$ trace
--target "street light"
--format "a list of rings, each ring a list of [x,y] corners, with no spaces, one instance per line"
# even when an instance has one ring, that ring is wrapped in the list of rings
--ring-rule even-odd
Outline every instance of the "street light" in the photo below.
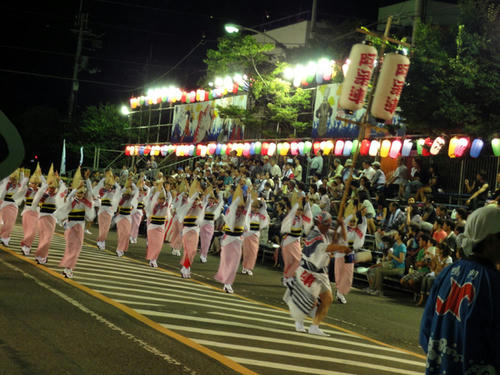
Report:
[[[285,54],[287,49],[287,46],[280,42],[275,38],[268,34],[251,28],[236,24],[230,23],[228,23],[224,25],[225,31],[230,34],[238,33],[241,31],[239,30],[244,30],[263,35],[273,41],[278,48],[282,49]]]
[[[131,113],[130,112],[127,106],[123,105],[121,108],[121,114],[125,116],[127,116]]]

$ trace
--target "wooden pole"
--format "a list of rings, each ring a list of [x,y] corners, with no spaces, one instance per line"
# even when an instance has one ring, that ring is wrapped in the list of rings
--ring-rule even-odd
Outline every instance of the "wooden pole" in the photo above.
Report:
[[[343,194],[340,205],[338,214],[338,218],[343,218],[346,203],[352,180],[353,174],[354,169],[358,159],[360,148],[361,142],[365,136],[365,132],[367,128],[367,121],[369,116],[369,112],[373,99],[374,88],[378,77],[385,49],[385,42],[388,38],[389,32],[391,26],[392,20],[392,16],[389,16],[386,25],[383,38],[382,37],[383,42],[380,48],[379,52],[378,63],[373,75],[373,79],[374,85],[369,95],[367,108],[360,125],[359,126],[358,142],[358,146],[353,156],[352,167],[345,185]]]

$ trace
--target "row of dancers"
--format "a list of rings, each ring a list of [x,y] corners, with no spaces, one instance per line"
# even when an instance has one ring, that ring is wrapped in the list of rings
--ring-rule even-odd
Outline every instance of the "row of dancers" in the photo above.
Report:
[[[222,284],[224,293],[233,293],[233,284],[242,259],[242,273],[252,276],[259,248],[261,230],[269,225],[269,218],[266,202],[248,187],[245,199],[241,185],[237,185],[224,210],[224,198],[222,192],[215,193],[209,185],[203,191],[198,180],[194,178],[189,188],[186,180],[180,180],[175,187],[164,183],[162,179],[148,185],[143,177],[134,182],[130,179],[121,187],[111,171],[93,187],[87,171],[83,177],[78,169],[69,188],[51,168],[46,179],[38,168],[30,178],[28,170],[19,170],[0,182],[0,240],[5,246],[9,245],[10,235],[18,214],[18,208],[23,202],[22,223],[24,234],[21,243],[21,252],[26,256],[31,253],[31,247],[37,234],[40,240],[34,255],[38,264],[47,264],[50,244],[57,223],[63,226],[66,245],[64,255],[59,264],[65,277],[72,278],[82,246],[86,220],[92,222],[97,214],[99,230],[96,247],[106,250],[106,241],[112,221],[116,222],[117,234],[116,254],[119,258],[126,253],[130,243],[136,243],[138,230],[144,214],[147,222],[147,241],[146,258],[152,268],[158,267],[158,258],[165,242],[169,242],[174,255],[180,256],[180,271],[183,278],[190,278],[192,265],[200,244],[200,263],[207,263],[207,254],[214,234],[215,222],[221,215],[224,222],[219,267],[214,278]],[[281,251],[284,263],[283,282],[289,292],[297,291],[298,282],[304,287],[304,269],[311,270],[312,260],[310,251],[303,255],[302,247],[309,248],[312,242],[301,237],[319,231],[306,198],[297,193],[293,193],[289,210],[281,224]],[[339,245],[327,255],[335,258],[335,277],[338,300],[343,303],[352,283],[354,250],[363,245],[366,228],[366,219],[363,214],[346,218],[347,227],[341,220],[334,242]],[[313,270],[325,272],[324,256],[321,264]],[[303,328],[299,323],[295,328],[301,332]],[[288,304],[291,300],[289,294],[285,298]]]

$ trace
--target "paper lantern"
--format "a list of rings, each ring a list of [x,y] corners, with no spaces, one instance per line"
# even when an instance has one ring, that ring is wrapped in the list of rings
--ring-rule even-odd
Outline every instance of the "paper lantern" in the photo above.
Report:
[[[237,143],[235,150],[236,148],[236,154],[238,157],[242,156],[244,147],[244,145],[240,143],[238,145]]]
[[[210,143],[209,145],[208,143],[207,149],[207,153],[210,155],[214,155],[216,150],[216,146],[217,147],[215,143]]]
[[[448,150],[448,156],[451,158],[455,158],[455,150],[459,142],[459,139],[456,137],[452,137],[450,140]]]
[[[273,156],[276,150],[276,143],[270,143],[269,146],[268,150],[267,155],[271,157]]]
[[[419,138],[417,141],[417,152],[419,156],[422,156],[424,146],[425,142],[426,141],[422,138]]]
[[[306,141],[305,143],[304,141],[304,154],[308,154],[311,151],[312,147],[312,143],[310,141]]]
[[[334,147],[334,143],[330,140],[329,141],[325,141],[324,147],[323,151],[325,155],[329,155],[331,151],[332,151]]]
[[[251,156],[255,155],[255,142],[252,142],[250,146],[250,155],[253,155]]]
[[[469,139],[465,137],[461,137],[463,138],[460,138],[457,145],[455,149],[455,156],[458,157],[462,157],[469,146]]]
[[[277,144],[277,148],[276,151],[278,155],[281,155],[282,149],[283,144],[281,142]]]
[[[203,145],[199,144],[196,147],[196,154],[197,156],[201,156],[201,152],[202,146]]]
[[[207,155],[208,147],[206,145],[202,145],[201,152],[201,157],[206,157]]]
[[[470,156],[473,158],[477,158],[480,154],[484,145],[484,143],[482,139],[476,138],[472,143],[470,151]]]
[[[334,148],[333,153],[335,156],[339,156],[342,155],[343,150],[345,142],[342,140],[336,140]],[[332,143],[333,145],[333,142]]]
[[[183,148],[182,146],[178,146],[176,149],[176,156],[183,156],[183,151],[182,153]]]
[[[360,148],[360,142],[356,139],[357,140],[353,140],[352,144],[352,148],[351,153],[353,155],[358,152],[359,152]]]
[[[305,143],[303,142],[299,142],[298,145],[298,150],[300,155],[304,155]]]
[[[360,153],[363,156],[367,156],[370,148],[370,141],[366,139],[365,139],[361,142]]]
[[[343,149],[343,156],[350,156],[353,145],[353,142],[349,140],[345,141]]]
[[[431,147],[430,148],[430,154],[434,156],[438,154],[441,150],[445,143],[445,142],[444,138],[440,137],[437,137],[432,143]]]
[[[222,144],[218,143],[216,146],[215,154],[218,155],[220,155],[221,154]]]
[[[403,142],[402,152],[402,156],[405,157],[411,156],[410,155],[411,151],[413,147],[413,141],[410,139],[405,139]]]
[[[126,156],[130,156],[130,150],[131,152],[130,147],[131,146],[126,146],[125,150],[125,154]]]
[[[243,156],[248,158],[250,155],[250,150],[251,146],[250,143],[247,142],[242,145],[243,149],[242,150],[242,154]]]
[[[319,152],[321,145],[321,143],[319,142],[314,142],[313,147],[313,152],[315,155]]]
[[[372,46],[368,44],[363,44],[359,43],[354,45],[351,50],[349,56],[350,64],[348,68],[342,85],[342,89],[339,101],[340,107],[349,112],[353,112],[362,108],[363,107],[368,86],[370,82],[377,56],[377,50]]]
[[[377,83],[374,94],[371,109],[372,116],[380,122],[384,122],[392,119],[398,105],[399,99],[403,89],[409,68],[410,62],[408,57],[400,53],[389,53],[384,56],[384,60]]]
[[[290,149],[291,155],[295,156],[298,155],[298,151],[299,151],[298,147],[298,143],[296,142],[291,142],[290,145]]]
[[[500,157],[500,138],[493,138],[491,142],[492,149],[494,154],[496,157]]]
[[[233,144],[229,143],[227,144],[226,145],[226,155],[230,155],[231,151],[232,153],[233,148]]]
[[[146,145],[143,150],[143,154],[145,155],[149,155],[151,151],[152,147],[151,145]]]
[[[255,142],[255,154],[257,155],[261,154],[262,145],[261,142]]]
[[[287,156],[290,150],[290,143],[288,142],[284,142],[282,145],[282,151],[281,155],[285,156],[286,154]]]
[[[222,144],[221,146],[220,155],[222,155],[226,154],[227,150],[227,146],[226,144]]]
[[[151,154],[153,156],[158,156],[160,153],[160,146],[156,145],[152,147]]]
[[[373,157],[377,156],[378,153],[380,149],[380,142],[377,140],[373,140],[370,145],[369,151],[369,155]]]
[[[167,145],[162,145],[161,148],[161,154],[162,156],[166,156],[168,152],[169,146]]]
[[[391,146],[391,141],[386,139],[382,141],[380,152],[380,155],[382,158],[386,158],[389,154],[389,153]]]
[[[264,156],[268,155],[269,145],[269,143],[267,142],[263,142],[262,145],[261,151],[261,155]]]
[[[399,155],[403,145],[401,141],[397,139],[392,142],[391,147],[389,153],[389,157],[396,159]]]

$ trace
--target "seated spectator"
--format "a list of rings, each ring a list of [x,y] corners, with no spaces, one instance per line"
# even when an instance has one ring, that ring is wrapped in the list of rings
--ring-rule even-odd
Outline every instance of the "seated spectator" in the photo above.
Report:
[[[405,193],[405,197],[404,195],[405,200],[409,199],[413,194],[416,194],[419,189],[428,183],[429,178],[426,172],[423,170],[421,160],[414,158],[412,161],[412,167],[410,172],[410,176],[408,184],[406,186]]]
[[[479,171],[476,176],[476,180],[470,185],[468,179],[465,179],[465,185],[467,192],[472,194],[470,198],[465,202],[468,207],[469,205],[471,209],[474,210],[480,207],[484,206],[488,195],[488,191],[489,185],[486,180],[487,175],[485,171]]]
[[[400,158],[398,162],[398,166],[387,181],[385,186],[389,188],[393,183],[396,187],[397,193],[398,198],[403,199],[406,185],[408,182],[409,172],[407,167],[405,163],[405,159]]]
[[[319,189],[320,197],[320,201],[319,205],[321,209],[326,211],[329,212],[330,212],[331,205],[329,195],[328,197],[327,191],[325,186],[321,186]]]
[[[464,227],[468,216],[468,212],[464,209],[463,208],[459,208],[455,210],[455,217],[456,225],[458,226],[460,225]]]
[[[368,199],[370,199],[371,184],[369,179],[367,177],[363,176],[359,178],[359,186],[358,191],[366,191],[367,195],[368,195]]]
[[[417,254],[415,258],[415,262],[412,268],[410,264],[410,269],[408,274],[401,278],[400,282],[403,287],[408,288],[414,290],[418,290],[421,282],[425,275],[430,272],[430,268],[429,268],[432,257],[433,256],[429,249],[430,247],[430,238],[426,235],[422,235],[419,240],[419,249]]]
[[[368,161],[367,162],[366,160],[362,162],[362,167],[363,169],[360,174],[359,178],[364,177],[371,181],[376,172],[375,170]]]
[[[434,221],[432,238],[436,240],[437,243],[441,243],[447,236],[448,235],[446,231],[444,231],[442,227],[444,220],[438,217]]]
[[[293,172],[295,180],[300,182],[302,181],[302,177],[303,171],[302,166],[298,157],[295,157],[295,161],[294,162],[295,164]]]
[[[375,169],[375,173],[370,181],[373,188],[377,191],[383,191],[385,187],[386,180],[386,176],[381,168],[381,166],[380,162],[376,161],[372,163],[373,168]]]
[[[403,242],[402,237],[402,233],[396,230],[394,236],[394,243],[392,249],[389,250],[381,263],[373,266],[368,270],[367,275],[369,286],[366,290],[369,294],[377,296],[382,296],[382,292],[383,280],[385,276],[400,276],[404,275],[405,265],[406,246]]]
[[[428,196],[435,197],[439,192],[443,192],[439,184],[439,177],[434,166],[429,166],[429,183],[423,186],[417,191],[415,199],[418,201],[426,202]]]
[[[344,167],[342,165],[340,159],[336,158],[335,157],[333,165],[334,167],[334,174],[330,177],[342,177]]]
[[[369,200],[367,191],[361,190],[363,191],[358,191],[358,196],[360,207],[358,207],[359,212],[363,208],[367,209],[366,210],[366,214],[367,224],[368,233],[372,234],[375,233],[376,229],[375,222],[374,220],[376,215],[375,209],[373,205],[370,200]]]
[[[450,248],[453,252],[456,248],[457,246],[457,236],[454,231],[455,229],[455,223],[450,219],[446,219],[443,223],[443,229],[447,234],[447,236],[444,241]]]
[[[383,244],[382,237],[386,235],[392,236],[396,231],[403,231],[406,223],[406,217],[403,211],[400,209],[398,204],[392,201],[389,205],[389,216],[375,234],[375,240],[377,249],[382,250],[384,249]]]
[[[422,209],[422,221],[433,223],[436,217],[436,214],[435,209],[431,200],[427,200],[424,204],[424,206]]]
[[[420,295],[416,304],[418,306],[422,306],[426,298],[429,294],[434,281],[439,274],[444,268],[453,263],[449,246],[444,243],[440,243],[437,247],[435,256],[433,256],[430,265],[430,272],[423,277],[421,284],[420,291]]]
[[[418,253],[420,249],[424,245],[420,244],[420,240],[423,234],[420,231],[419,226],[414,224],[409,224],[406,236],[407,240],[406,244],[407,248],[407,252],[405,260],[406,265],[405,269],[405,273],[408,273],[410,266],[415,267],[415,260]]]
[[[387,215],[387,202],[383,193],[384,192],[376,192],[375,196],[376,210],[376,216],[375,218],[376,226],[379,227],[385,222]]]

